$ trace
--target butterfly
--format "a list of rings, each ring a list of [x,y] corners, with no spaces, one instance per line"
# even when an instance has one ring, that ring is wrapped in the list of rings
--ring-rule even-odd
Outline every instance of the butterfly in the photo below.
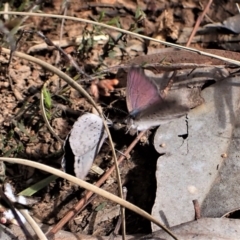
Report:
[[[188,112],[188,108],[186,106],[182,106],[178,103],[177,99],[167,100],[164,98],[164,94],[161,94],[161,90],[153,80],[146,76],[143,69],[140,67],[131,67],[128,73],[127,79],[126,96],[127,107],[129,112],[129,116],[127,122],[129,128],[134,129],[140,131],[155,127],[168,122],[176,118],[180,117],[184,115]]]

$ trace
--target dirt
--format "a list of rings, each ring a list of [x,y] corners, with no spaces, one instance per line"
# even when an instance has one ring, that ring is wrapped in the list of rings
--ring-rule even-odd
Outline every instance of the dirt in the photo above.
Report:
[[[59,77],[35,64],[13,56],[10,66],[7,66],[9,57],[2,53],[0,57],[1,66],[0,79],[0,95],[2,104],[0,106],[0,132],[1,136],[0,147],[1,156],[31,159],[60,169],[60,162],[63,154],[62,145],[49,131],[43,119],[40,107],[40,92],[44,83],[48,81],[47,87],[51,95],[53,104],[49,112],[51,117],[50,123],[56,133],[61,139],[65,139],[77,117],[83,113],[92,111],[92,106],[75,90],[67,86]],[[193,27],[199,15],[208,1],[179,1],[175,0],[167,1],[128,1],[124,0],[114,1],[71,1],[67,9],[67,15],[94,20],[109,24],[114,23],[124,29],[138,32],[145,35],[176,43],[185,30]],[[82,71],[89,75],[100,69],[106,69],[121,64],[126,64],[128,60],[156,50],[165,46],[156,43],[138,39],[131,36],[123,35],[119,37],[119,33],[106,29],[75,21],[65,21],[63,25],[62,42],[66,41],[70,43],[63,47],[64,51],[71,56]],[[158,156],[152,144],[152,137],[155,130],[151,130],[147,144],[138,144],[132,152],[130,158],[124,161],[120,166],[122,180],[128,191],[126,199],[150,213],[154,200],[156,187],[155,174],[156,163]],[[23,24],[25,32],[19,40],[17,47],[18,51],[30,54],[55,66],[73,78],[80,80],[87,77],[77,71],[65,56],[58,56],[58,51],[51,46],[45,47],[37,45],[44,42],[35,31],[40,31],[52,41],[59,41],[62,24],[60,19],[48,18],[29,17]],[[35,194],[34,197],[40,197],[39,202],[33,206],[32,213],[42,222],[49,225],[55,225],[82,197],[83,189],[61,179],[57,179],[45,188]],[[96,196],[79,214],[63,228],[74,233],[79,232],[86,234],[108,235],[114,230],[119,214],[116,204]],[[117,85],[116,72],[109,70],[106,76],[98,78],[95,82],[85,81],[79,81],[82,85],[95,99],[102,108],[104,113],[113,121],[116,127],[119,123],[124,124],[123,120],[128,115],[125,100],[124,82]],[[20,165],[6,164],[6,177],[5,181],[11,183],[17,193],[46,177],[46,173]],[[218,1],[214,2],[200,26],[213,22],[223,22],[226,18],[237,14],[237,8],[233,1]],[[126,216],[127,234],[151,233],[150,222],[127,210]],[[126,128],[110,128],[116,149],[123,152],[130,144],[135,137],[126,133]],[[42,12],[52,14],[64,14],[64,9],[60,0],[43,1],[40,8]],[[102,149],[95,162],[104,170],[108,169],[113,163],[108,144],[104,144]],[[230,46],[224,43],[211,41],[210,34],[201,36],[209,41],[196,41],[190,46],[201,48],[213,48],[232,50]],[[113,194],[118,194],[115,173],[102,187]],[[93,38],[99,36],[110,36],[110,41],[92,42]],[[85,180],[93,183],[100,177],[95,174],[89,174]],[[4,20],[6,29],[11,30],[11,20]],[[18,10],[18,1],[12,1],[11,9]],[[2,47],[9,47],[2,33]],[[76,37],[86,36],[80,43],[75,43]],[[108,213],[109,219],[101,221],[103,215]],[[20,38],[20,31],[15,35],[15,39]],[[143,11],[137,10],[137,3]],[[106,212],[114,209],[113,213]],[[224,34],[220,31],[216,34]],[[101,17],[103,10],[105,14]]]

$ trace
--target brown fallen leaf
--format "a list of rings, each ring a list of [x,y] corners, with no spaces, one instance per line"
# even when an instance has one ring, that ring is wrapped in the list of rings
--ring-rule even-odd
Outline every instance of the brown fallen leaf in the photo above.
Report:
[[[118,85],[119,81],[116,79],[104,79],[106,80],[97,81],[93,81],[90,87],[90,94],[96,99],[97,99],[99,98],[99,94],[103,96],[110,96],[110,91],[111,93],[114,89],[114,86]]]
[[[98,80],[95,80],[91,82],[91,85],[89,89],[90,94],[96,99],[100,98],[99,97],[99,91],[97,85]]]

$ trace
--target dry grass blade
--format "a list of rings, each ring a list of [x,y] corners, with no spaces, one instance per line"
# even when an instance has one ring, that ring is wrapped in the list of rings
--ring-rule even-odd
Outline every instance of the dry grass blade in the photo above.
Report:
[[[146,36],[132,32],[102,23],[96,22],[90,20],[79,18],[68,16],[57,15],[51,14],[34,13],[18,12],[7,12],[0,11],[0,15],[6,14],[17,15],[29,16],[48,17],[57,18],[61,19],[65,19],[92,24],[103,27],[118,31],[127,34],[137,37],[156,42],[160,43],[167,46],[188,51],[197,53],[198,54],[214,58],[219,59],[226,62],[234,64],[238,66],[240,66],[240,61],[235,60],[223,57],[213,54],[202,51],[196,49],[183,46],[176,44],[171,43],[156,39]]]
[[[86,189],[102,196],[103,197],[115,202],[116,203],[120,204],[121,206],[129,209],[145,218],[146,218],[154,223],[165,231],[171,236],[175,239],[178,239],[172,232],[161,223],[146,212],[133,204],[129,203],[131,202],[126,201],[121,198],[114,195],[89,183],[56,169],[39,163],[24,159],[16,158],[8,158],[0,157],[0,161],[4,161],[17,164],[20,164],[35,168],[48,172],[59,177],[63,178],[76,184]]]
[[[33,236],[31,235],[26,227],[19,216],[19,215],[16,210],[13,204],[5,194],[2,189],[1,187],[0,189],[0,195],[1,199],[6,205],[7,208],[11,209],[12,213],[13,213],[14,217],[17,221],[20,227],[24,233],[27,239],[33,239]],[[34,230],[34,227],[33,228]]]
[[[118,167],[116,154],[115,151],[114,146],[111,135],[106,122],[102,113],[98,108],[95,102],[87,92],[77,83],[71,78],[67,75],[58,69],[47,63],[41,60],[26,54],[15,51],[14,55],[32,62],[36,63],[54,73],[64,80],[72,87],[78,91],[85,97],[86,97],[88,101],[92,104],[99,114],[103,120],[103,123],[105,128],[108,135],[109,140],[113,155],[117,176],[118,188],[120,197],[123,198],[122,187],[119,169]],[[124,233],[125,231],[125,227],[124,212],[121,207],[122,220],[123,224],[122,223],[123,231]],[[12,52],[8,49],[2,47],[1,51],[7,54],[9,54]]]
[[[30,225],[31,226],[38,237],[39,239],[43,240],[47,240],[46,236],[45,235],[42,231],[40,227],[38,225],[29,214],[27,211],[22,209],[23,210],[19,210],[19,211],[25,218]]]

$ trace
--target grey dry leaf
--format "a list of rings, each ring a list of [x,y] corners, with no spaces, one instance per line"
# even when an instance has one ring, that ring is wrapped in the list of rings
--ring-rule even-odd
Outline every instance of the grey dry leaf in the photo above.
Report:
[[[209,240],[207,239],[216,240],[235,240],[239,239],[240,231],[239,223],[239,219],[217,218],[202,218],[195,221],[191,221],[181,225],[176,226],[170,229],[179,239],[188,240]],[[172,240],[172,237],[160,230],[152,233],[152,234],[143,237],[138,239],[159,239]]]
[[[74,124],[71,131],[67,137],[64,146],[65,154],[62,160],[62,166],[65,171],[70,174],[74,175],[80,179],[84,179],[91,167],[93,162],[96,155],[99,151],[103,143],[107,136],[103,123],[102,119],[98,116],[94,114],[88,113],[83,114],[85,115],[80,116]]]
[[[237,14],[237,15],[230,17],[223,21],[223,23],[218,23],[208,24],[203,27],[210,28],[224,28],[229,30],[233,32],[238,34],[239,32],[240,34],[240,27],[239,23],[240,19],[240,14]]]
[[[164,126],[160,126],[155,135],[154,140],[155,149],[160,153],[166,153],[158,159],[156,176],[157,182],[157,189],[155,201],[152,211],[152,215],[166,224],[166,220],[170,227],[191,221],[194,217],[195,213],[191,200],[197,199],[200,205],[202,217],[221,217],[223,214],[239,207],[240,197],[238,193],[238,185],[235,183],[240,181],[239,176],[240,166],[238,156],[239,132],[238,122],[240,91],[238,86],[239,76],[233,78],[229,77],[224,80],[204,89],[201,93],[204,103],[190,111],[187,117],[181,118]],[[159,228],[155,224],[151,224],[154,232]],[[222,158],[221,153],[228,153],[227,158]],[[165,148],[160,147],[163,143],[167,144]]]

